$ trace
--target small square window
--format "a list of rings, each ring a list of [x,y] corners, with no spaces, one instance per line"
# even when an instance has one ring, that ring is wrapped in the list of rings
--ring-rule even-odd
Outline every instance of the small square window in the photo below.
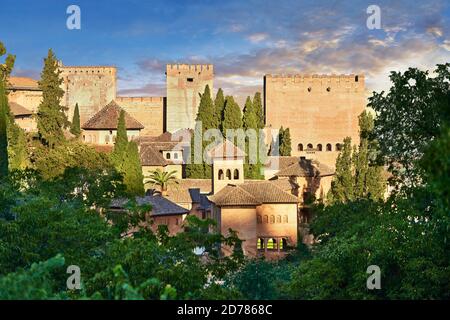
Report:
[[[195,80],[192,78],[187,78],[187,82],[192,82]]]

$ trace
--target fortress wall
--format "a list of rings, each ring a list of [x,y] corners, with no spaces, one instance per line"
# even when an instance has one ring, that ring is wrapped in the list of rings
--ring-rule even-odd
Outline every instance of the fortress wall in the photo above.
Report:
[[[213,81],[214,73],[212,64],[202,65],[174,64],[168,64],[166,68],[167,111],[167,131],[173,132],[178,129],[189,128],[194,128],[200,98],[199,93],[203,94],[206,85],[209,85],[212,94],[213,88]]]
[[[117,85],[116,80],[116,68],[107,66],[60,66],[61,74],[63,81],[62,87],[65,92],[62,100],[62,104],[68,107],[68,120],[72,120],[75,104],[78,103],[80,112],[80,119],[82,124],[103,107],[116,98]]]
[[[298,149],[298,144],[302,143],[305,150],[310,142],[315,149],[321,143],[324,151],[316,151],[315,156],[310,154],[307,158],[318,158],[331,166],[335,166],[336,150],[336,144],[341,142],[347,136],[351,136],[353,145],[359,142],[358,116],[364,109],[366,104],[364,92],[365,88],[364,75],[265,75],[264,80],[264,106],[267,126],[278,130],[281,126],[290,129],[292,145],[292,154],[297,156],[306,155]],[[327,153],[326,146],[329,142],[332,146],[332,156],[326,155],[320,156],[319,153]]]
[[[157,136],[163,133],[164,127],[164,113],[166,98],[164,97],[116,97],[116,103],[137,120],[144,125],[145,128],[141,131],[141,135],[153,136]]]

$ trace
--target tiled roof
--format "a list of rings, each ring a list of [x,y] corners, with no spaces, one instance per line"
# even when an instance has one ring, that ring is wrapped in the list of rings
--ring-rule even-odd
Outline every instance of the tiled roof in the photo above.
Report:
[[[224,141],[220,143],[211,149],[209,150],[208,154],[210,158],[229,158],[244,157],[245,153],[231,142],[229,140],[225,139],[224,140]]]
[[[136,197],[136,201],[138,205],[150,204],[152,207],[151,214],[152,216],[173,215],[177,215],[186,214],[190,211],[180,206],[166,198],[159,195],[147,195],[144,197]],[[117,199],[113,200],[110,206],[112,208],[120,208],[120,209],[124,208],[128,201],[127,199]]]
[[[280,170],[284,169],[290,165],[295,163],[299,161],[299,157],[291,156],[270,156],[269,158],[268,156],[268,161],[265,165],[265,167],[269,169],[274,168],[272,169]]]
[[[171,162],[166,160],[160,152],[150,144],[144,144],[140,146],[140,155],[141,165],[144,166],[165,166],[171,163]]]
[[[226,206],[243,205],[256,206],[261,205],[261,202],[256,199],[252,194],[236,185],[229,184],[223,188],[215,194],[209,197],[209,200],[216,204],[218,206]]]
[[[277,172],[275,175],[281,177],[292,176],[303,177],[307,177],[328,176],[332,175],[336,172],[331,168],[326,165],[314,160],[304,159],[301,158],[298,162],[296,162]]]
[[[198,196],[197,191],[192,191],[199,188],[199,194],[207,194],[211,192],[212,188],[211,179],[180,179],[177,184],[169,185],[167,192],[167,198],[176,203],[195,203],[202,200]]]
[[[209,200],[220,206],[249,205],[259,205],[265,203],[297,203],[298,199],[293,195],[281,189],[270,181],[252,181],[237,185],[233,185],[229,184],[217,193],[209,197]]]
[[[39,89],[38,81],[31,78],[25,77],[10,77],[8,80],[10,87],[15,88],[26,88]]]
[[[123,109],[113,100],[90,118],[82,127],[84,129],[117,129],[118,120],[120,115],[120,113]],[[143,129],[144,126],[125,111],[125,123],[127,129]]]
[[[9,105],[10,109],[14,116],[32,115],[32,112],[21,105],[14,102],[9,102]]]
[[[295,188],[299,186],[296,184],[288,179],[284,178],[280,179],[269,180],[269,181],[274,184],[278,187],[284,191],[290,191]]]

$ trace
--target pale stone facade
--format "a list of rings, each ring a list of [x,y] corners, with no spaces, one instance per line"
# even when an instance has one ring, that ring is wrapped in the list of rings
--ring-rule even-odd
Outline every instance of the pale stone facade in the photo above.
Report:
[[[330,166],[335,166],[335,161],[340,145],[345,137],[350,136],[353,144],[357,144],[359,140],[358,127],[358,117],[363,111],[365,107],[365,87],[363,75],[290,75],[286,76],[272,75],[265,75],[264,80],[264,106],[267,126],[273,129],[278,129],[282,126],[290,129],[292,148],[292,155],[299,156],[304,156],[309,159],[316,159]]]
[[[72,120],[75,106],[78,102],[81,125],[104,106],[116,98],[117,86],[116,75],[117,71],[115,67],[109,66],[64,66],[61,62],[59,67],[63,81],[61,86],[65,93],[62,100],[62,104],[68,108],[68,120]]]
[[[166,68],[167,111],[167,131],[174,132],[180,129],[193,129],[195,126],[195,120],[198,110],[200,99],[199,94],[203,94],[206,86],[208,84],[212,93],[213,87],[213,65],[168,64]]]

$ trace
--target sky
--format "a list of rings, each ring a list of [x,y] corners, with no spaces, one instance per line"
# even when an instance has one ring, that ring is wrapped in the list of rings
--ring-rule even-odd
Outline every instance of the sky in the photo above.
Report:
[[[9,52],[16,55],[16,63],[13,75],[38,78],[48,49],[52,48],[65,65],[115,65],[118,69],[118,94],[133,96],[165,96],[165,63],[214,63],[215,73],[214,88],[222,87],[226,93],[242,98],[262,89],[264,74],[348,74],[365,73],[367,92],[386,90],[389,86],[389,71],[405,71],[409,66],[433,71],[435,64],[450,62],[450,0],[413,1],[373,0],[368,1],[348,0],[275,0],[220,0],[157,1],[119,0],[73,1],[59,0],[0,0],[0,38]],[[71,4],[81,7],[81,30],[69,30],[65,24],[69,16],[66,11]],[[377,5],[380,9],[381,29],[368,29],[366,22],[370,15],[366,12],[369,5]]]

